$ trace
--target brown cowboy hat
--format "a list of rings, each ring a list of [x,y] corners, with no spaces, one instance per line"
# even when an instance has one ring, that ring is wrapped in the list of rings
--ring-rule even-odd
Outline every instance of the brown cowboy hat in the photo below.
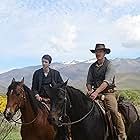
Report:
[[[96,50],[89,50],[93,53],[94,53],[98,50],[104,50],[106,54],[108,54],[112,51],[108,48],[105,48],[105,45],[103,44],[96,44],[95,49]]]

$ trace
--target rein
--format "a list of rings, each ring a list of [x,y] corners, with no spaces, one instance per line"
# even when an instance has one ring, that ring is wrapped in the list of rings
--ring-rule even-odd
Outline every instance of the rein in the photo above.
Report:
[[[92,106],[89,112],[83,116],[83,117],[76,121],[65,123],[58,124],[58,127],[64,126],[65,125],[66,126],[75,124],[81,122],[83,120],[91,113],[95,106],[92,101]],[[64,116],[67,116],[66,109],[66,107],[67,101],[71,99],[68,98],[67,100],[66,91],[64,89],[60,89],[64,92],[65,92],[64,103]],[[71,102],[69,101],[70,103],[70,109],[72,107]],[[62,116],[59,117],[62,118]],[[60,118],[60,120],[61,120],[61,119]]]
[[[79,120],[68,123],[62,123],[57,126],[60,127],[65,125],[66,126],[75,124],[81,122],[83,120],[91,113],[95,106],[93,103],[92,106],[89,112],[80,119]]]
[[[22,123],[18,122],[17,121],[17,120],[12,119],[12,121],[18,124],[27,125],[31,124],[36,120],[38,115],[31,121],[29,122],[22,122],[24,123],[20,122]]]

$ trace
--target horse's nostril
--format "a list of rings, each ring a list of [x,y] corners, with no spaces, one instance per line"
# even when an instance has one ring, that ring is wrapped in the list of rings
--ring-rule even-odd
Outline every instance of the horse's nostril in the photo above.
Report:
[[[12,113],[10,111],[6,110],[5,112],[4,110],[4,115],[7,120],[10,120],[11,116],[12,118]]]
[[[13,113],[9,112],[7,114],[8,116],[12,116],[10,115]]]

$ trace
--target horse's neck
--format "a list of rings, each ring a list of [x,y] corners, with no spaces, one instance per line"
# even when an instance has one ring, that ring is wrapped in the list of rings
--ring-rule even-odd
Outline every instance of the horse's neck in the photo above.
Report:
[[[21,118],[23,122],[28,122],[32,121],[35,117],[36,116],[33,110],[30,102],[28,98],[26,99],[28,100],[26,100],[23,108],[21,108],[21,114],[22,114]]]
[[[71,111],[71,115],[70,115],[73,119],[73,116],[79,119],[79,118],[83,116],[90,111],[90,110],[92,106],[92,102],[81,93],[77,92],[77,94],[75,89],[75,92],[71,93],[71,92],[68,93],[71,101],[72,106]],[[76,112],[78,113],[75,113]]]

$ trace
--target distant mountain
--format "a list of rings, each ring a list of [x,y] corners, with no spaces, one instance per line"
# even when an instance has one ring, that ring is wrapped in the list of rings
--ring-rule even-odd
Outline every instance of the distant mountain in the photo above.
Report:
[[[139,73],[140,71],[140,59],[138,58],[136,59],[114,59],[113,62],[117,69],[116,69],[118,73],[130,73],[133,72],[131,73],[135,72],[133,73]]]
[[[121,59],[117,58],[112,60],[112,61],[115,66],[117,72],[117,76],[116,83],[119,89],[140,89],[140,56],[139,58],[133,59]],[[60,71],[61,75],[62,75],[64,80],[67,80],[65,79],[69,78],[69,84],[74,86],[83,90],[85,90],[85,85],[88,69],[90,65],[94,62],[95,62],[95,59],[89,59],[91,60],[81,61],[83,62],[76,61],[74,60],[68,63],[54,63],[50,66]],[[13,77],[17,80],[21,80],[23,76],[25,79],[25,84],[30,87],[31,87],[32,75],[35,70],[40,68],[42,66],[29,66],[31,67],[27,67],[19,69],[14,69],[10,71],[0,74],[0,92],[5,92]]]
[[[64,64],[77,64],[77,63],[81,62],[81,61],[73,60],[69,62],[64,62]],[[83,62],[84,61],[82,61],[82,62]]]

